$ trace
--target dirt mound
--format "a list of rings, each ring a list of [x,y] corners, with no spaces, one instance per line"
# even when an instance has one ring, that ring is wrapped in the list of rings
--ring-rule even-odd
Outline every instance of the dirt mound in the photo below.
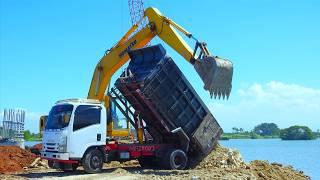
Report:
[[[23,170],[24,167],[28,167],[35,159],[37,156],[30,152],[30,151],[22,149],[18,147],[14,146],[0,146],[0,173],[6,174],[9,173],[24,171]]]
[[[218,145],[215,150],[204,159],[195,169],[202,170],[216,170],[228,172],[232,174],[237,174],[235,177],[239,178],[241,174],[250,175],[251,179],[262,179],[260,180],[269,179],[310,179],[309,177],[303,174],[303,172],[298,171],[294,170],[291,166],[284,166],[280,164],[276,163],[271,163],[271,164],[266,161],[255,160],[247,164],[243,160],[239,151],[222,147],[222,146]],[[228,178],[232,179],[231,177]]]
[[[299,172],[295,170],[290,166],[284,166],[280,164],[276,163],[272,163],[270,164],[266,161],[262,161],[257,160],[250,162],[250,168],[252,172],[258,179],[288,179],[292,180],[292,179],[296,180],[303,179],[310,179],[308,176],[304,175],[301,171]]]
[[[239,167],[246,168],[247,164],[243,161],[241,154],[236,150],[225,148],[219,145],[217,145],[216,149],[213,151],[196,166],[195,169],[199,169],[218,168],[237,168]]]

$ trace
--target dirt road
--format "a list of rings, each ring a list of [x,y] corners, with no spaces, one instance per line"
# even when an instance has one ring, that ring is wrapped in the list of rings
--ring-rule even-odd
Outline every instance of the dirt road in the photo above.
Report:
[[[79,168],[76,172],[71,173],[67,173],[55,170],[49,169],[37,169],[29,170],[23,173],[18,174],[4,175],[0,175],[0,179],[27,179],[31,178],[62,179],[90,179],[94,180],[103,179],[122,179],[126,180],[137,179],[151,179],[155,180],[170,179],[227,179],[236,180],[241,179],[245,180],[266,179],[307,179],[309,178],[303,175],[304,174],[295,173],[288,176],[284,173],[284,174],[273,172],[275,174],[271,175],[262,170],[261,172],[262,174],[257,173],[253,173],[250,169],[228,168],[221,169],[199,170],[183,170],[179,171],[175,170],[162,170],[142,169],[139,167],[135,167],[111,168],[105,167],[101,173],[97,174],[85,174],[84,170]]]

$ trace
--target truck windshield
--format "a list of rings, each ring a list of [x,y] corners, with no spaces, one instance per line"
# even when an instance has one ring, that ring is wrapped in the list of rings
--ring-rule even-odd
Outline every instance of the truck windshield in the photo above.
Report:
[[[54,106],[51,110],[49,114],[48,119],[46,124],[45,129],[60,129],[65,127],[68,126],[72,112],[73,108],[73,105],[57,105],[59,106]]]

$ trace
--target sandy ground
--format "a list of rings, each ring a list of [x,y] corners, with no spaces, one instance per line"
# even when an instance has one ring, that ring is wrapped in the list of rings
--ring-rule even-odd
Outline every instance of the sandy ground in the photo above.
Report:
[[[50,169],[36,169],[28,170],[22,173],[16,174],[4,175],[0,175],[0,179],[28,179],[33,178],[58,179],[95,179],[93,180],[102,179],[122,179],[126,180],[137,179],[152,179],[156,180],[167,179],[220,179],[233,180],[240,179],[246,180],[253,179],[291,179],[289,180],[298,179],[309,179],[303,175],[299,176],[296,176],[293,178],[289,176],[277,176],[269,177],[262,175],[261,177],[258,175],[251,172],[251,170],[243,169],[226,168],[222,169],[200,170],[162,170],[142,169],[139,167],[127,167],[119,168],[121,167],[111,168],[105,167],[101,173],[97,174],[85,174],[82,168],[72,173],[66,173],[61,171]]]

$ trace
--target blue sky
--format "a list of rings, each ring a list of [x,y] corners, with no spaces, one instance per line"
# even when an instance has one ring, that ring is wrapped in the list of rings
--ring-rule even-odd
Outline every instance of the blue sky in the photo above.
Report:
[[[208,93],[203,90],[201,81],[191,66],[184,61],[180,56],[167,46],[168,52],[175,60],[202,98],[208,105],[219,122],[226,131],[230,131],[234,126],[250,130],[257,124],[263,122],[275,122],[282,128],[295,124],[309,125],[314,129],[320,129],[320,26],[320,2],[316,0],[301,1],[297,0],[261,0],[215,1],[211,0],[191,1],[146,0],[145,7],[152,6],[157,7],[163,14],[172,19],[192,33],[199,39],[207,42],[208,47],[213,54],[232,60],[234,64],[234,73],[233,90],[229,101],[221,101],[210,99]],[[86,97],[95,65],[107,49],[111,47],[131,27],[127,0],[107,0],[88,1],[74,0],[64,1],[60,0],[52,1],[28,0],[24,1],[10,0],[0,0],[0,109],[2,114],[3,108],[23,108],[28,111],[26,127],[37,133],[39,116],[48,112],[56,100],[77,97]],[[161,43],[160,39],[155,39],[152,43]]]

